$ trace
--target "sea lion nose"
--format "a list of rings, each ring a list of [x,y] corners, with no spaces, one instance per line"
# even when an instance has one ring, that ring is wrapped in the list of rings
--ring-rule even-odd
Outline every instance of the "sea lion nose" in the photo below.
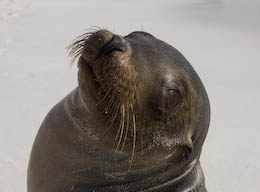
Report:
[[[118,35],[113,35],[113,36],[110,41],[101,48],[99,55],[99,57],[102,56],[107,56],[112,55],[110,54],[116,51],[123,52],[121,53],[126,53],[127,51],[127,46],[125,42],[126,40],[122,37]]]

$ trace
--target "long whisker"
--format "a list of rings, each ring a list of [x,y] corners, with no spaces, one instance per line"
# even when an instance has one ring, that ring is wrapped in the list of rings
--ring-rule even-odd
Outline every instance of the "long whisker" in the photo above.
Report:
[[[130,113],[128,110],[127,117],[126,130],[124,138],[123,144],[120,150],[123,151],[124,148],[126,143],[128,133],[129,127],[129,123]]]
[[[131,105],[132,114],[133,120],[132,118],[133,122],[133,143],[132,152],[131,159],[130,163],[129,168],[128,170],[130,171],[132,167],[134,156],[136,145],[136,121],[135,117],[136,119],[134,112],[133,106],[131,103],[130,107]]]
[[[111,118],[108,118],[110,119],[106,122],[105,126],[108,127],[104,130],[103,135],[105,135],[109,129],[113,126],[113,124],[117,117],[120,110],[120,106],[116,106],[116,104],[113,105],[117,107],[113,107],[110,109],[105,109],[107,110],[107,114],[108,113],[112,112]],[[112,108],[113,110],[113,111],[111,110]]]
[[[110,111],[113,107],[113,106],[117,104],[115,103],[116,99],[116,93],[112,92],[110,97],[109,98],[108,103],[105,109],[105,110]]]
[[[72,64],[81,54],[84,49],[84,46],[86,41],[90,36],[99,31],[100,30],[93,30],[89,29],[87,32],[74,39],[71,44],[66,47],[65,49],[67,50],[68,56],[72,58],[70,62]]]
[[[123,137],[125,122],[124,124],[125,114],[125,108],[123,103],[122,110],[122,118],[123,122],[122,120],[121,132],[119,140],[115,151],[117,152],[121,143],[122,137]]]
[[[120,128],[122,127],[122,123],[125,124],[125,105],[123,104],[120,108],[120,116],[121,114],[120,122],[117,133],[115,139],[116,141],[118,139],[120,132],[121,129]]]
[[[110,88],[106,90],[106,92],[103,98],[98,102],[100,104],[104,103],[106,99],[108,99],[109,95],[110,95],[111,98],[111,95],[112,95],[112,87],[111,86],[108,86]],[[111,95],[110,95],[111,94]]]

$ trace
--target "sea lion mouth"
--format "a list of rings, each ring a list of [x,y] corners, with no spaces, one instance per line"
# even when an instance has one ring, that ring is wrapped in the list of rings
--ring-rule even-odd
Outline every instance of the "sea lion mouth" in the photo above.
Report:
[[[119,104],[121,104],[127,100],[132,99],[128,96],[134,94],[133,86],[135,88],[134,81],[135,71],[129,63],[129,59],[131,55],[131,49],[129,44],[123,37],[114,34],[106,30],[100,30],[95,32],[86,34],[81,36],[72,43],[68,48],[70,52],[69,54],[73,59],[80,58],[78,63],[79,69],[83,67],[88,74],[81,74],[83,80],[86,79],[92,80],[91,82],[97,85],[99,89],[95,90],[100,96],[105,95],[109,97],[117,95],[116,96]]]
[[[112,53],[117,51],[122,53],[126,53],[128,49],[127,48],[126,44],[122,41],[124,41],[120,36],[116,35],[114,35],[110,41],[102,47],[97,58],[98,60],[98,58],[111,55]]]
[[[100,77],[100,71],[96,71],[99,70],[103,71],[106,68],[110,67],[110,63],[114,62],[121,63],[120,59],[122,54],[127,54],[128,51],[129,53],[129,48],[126,43],[124,39],[118,35],[113,35],[111,39],[107,42],[105,42],[103,46],[100,47],[102,48],[97,49],[97,54],[96,52],[97,57],[89,62],[90,58],[89,60],[90,55],[88,54],[88,50],[84,51],[80,57],[79,62],[83,63],[87,70],[89,75],[97,81],[95,82],[102,83],[100,80],[102,80]],[[86,40],[85,44],[86,47],[91,45],[92,44],[88,45],[88,40]],[[106,62],[102,61],[97,61],[100,60],[104,60],[105,58]],[[95,68],[99,68],[99,69],[97,69]],[[104,68],[102,69],[100,69],[100,68]]]

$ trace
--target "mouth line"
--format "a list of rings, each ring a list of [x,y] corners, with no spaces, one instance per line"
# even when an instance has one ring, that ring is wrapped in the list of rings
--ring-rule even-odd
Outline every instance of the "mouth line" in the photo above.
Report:
[[[113,48],[109,49],[101,50],[97,57],[96,56],[96,60],[102,57],[106,57],[111,55],[111,54],[115,52],[124,53],[125,51],[123,49],[119,48]]]
[[[99,53],[97,57],[95,58],[97,59],[101,57],[104,57],[109,56],[114,52],[126,53],[127,51],[127,46],[122,42],[121,38],[115,35],[115,36],[112,37],[108,42],[103,45],[99,51]]]

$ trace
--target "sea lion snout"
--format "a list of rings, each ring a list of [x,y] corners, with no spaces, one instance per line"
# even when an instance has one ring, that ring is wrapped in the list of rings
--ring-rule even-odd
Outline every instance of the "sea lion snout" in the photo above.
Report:
[[[112,53],[116,51],[123,53],[127,53],[127,52],[129,49],[126,43],[126,40],[122,37],[118,35],[114,35],[110,41],[102,47],[100,51],[99,56],[108,56]]]
[[[88,63],[93,66],[94,65],[99,61],[97,60],[102,60],[102,59],[107,61],[108,57],[111,57],[110,59],[115,59],[114,56],[115,57],[120,60],[123,58],[129,57],[131,53],[131,49],[129,44],[125,38],[119,35],[114,34],[111,32],[107,30],[100,30],[95,32],[85,34],[75,41],[74,46],[74,48],[72,45],[71,49],[73,52],[73,49],[77,50],[79,50],[74,53],[76,57],[77,56],[81,55],[87,63]]]

